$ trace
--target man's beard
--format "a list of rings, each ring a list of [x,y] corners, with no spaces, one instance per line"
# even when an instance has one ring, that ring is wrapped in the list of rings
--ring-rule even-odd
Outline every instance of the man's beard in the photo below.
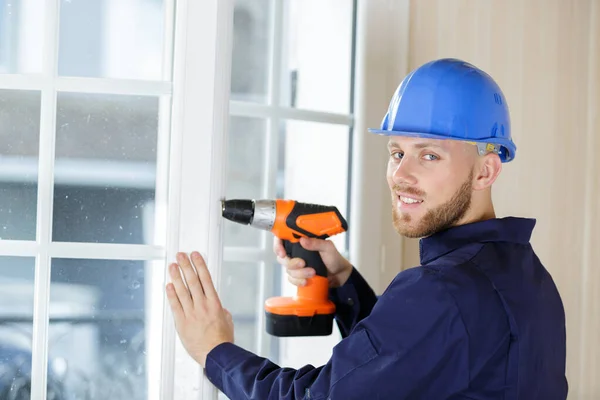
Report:
[[[408,194],[412,194],[419,195],[413,190],[400,190],[399,186],[394,186],[392,196],[397,200],[392,202],[392,210],[394,227],[400,235],[410,238],[419,238],[426,237],[447,229],[455,225],[466,213],[470,207],[471,203],[473,173],[471,172],[467,180],[461,186],[450,200],[443,204],[433,209],[427,211],[417,226],[414,227],[408,226],[412,219],[409,213],[400,213],[396,205],[400,201],[395,192],[398,191],[403,191]]]

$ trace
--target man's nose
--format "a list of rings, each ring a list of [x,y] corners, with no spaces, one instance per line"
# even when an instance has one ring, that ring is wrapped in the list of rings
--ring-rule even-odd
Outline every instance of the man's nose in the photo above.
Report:
[[[391,174],[392,179],[395,184],[402,184],[413,185],[417,183],[417,180],[414,174],[414,166],[411,161],[409,157],[405,157],[397,164],[393,164]]]

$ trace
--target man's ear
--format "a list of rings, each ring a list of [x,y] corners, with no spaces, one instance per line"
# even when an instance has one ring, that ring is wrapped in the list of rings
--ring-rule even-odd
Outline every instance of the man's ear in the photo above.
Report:
[[[476,190],[482,190],[491,186],[495,181],[499,175],[502,169],[502,163],[498,155],[493,153],[488,153],[480,158],[477,163],[474,176],[473,189]]]

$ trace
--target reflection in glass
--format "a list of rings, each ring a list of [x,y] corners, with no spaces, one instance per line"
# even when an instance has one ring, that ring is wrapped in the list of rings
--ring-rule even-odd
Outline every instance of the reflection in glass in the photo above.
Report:
[[[263,191],[263,174],[266,152],[266,120],[261,119],[232,116],[230,122],[228,145],[228,170],[226,194],[227,198],[257,199],[261,198]],[[226,222],[224,226],[225,230],[224,241],[225,246],[258,246],[260,242],[260,232],[239,224]]]
[[[351,90],[353,15],[353,0],[292,0],[283,2],[286,16],[284,27],[284,48],[282,61],[282,90],[281,95],[282,105],[306,109],[346,114],[350,112]]]
[[[58,101],[53,228],[53,240],[60,241],[143,244],[152,242],[153,208],[155,190],[157,134],[158,126],[158,101],[157,97],[59,93]]]
[[[223,262],[222,266],[220,290],[220,295],[223,306],[232,313],[235,330],[234,332],[235,336],[234,340],[236,344],[250,351],[256,352],[257,313],[257,309],[262,313],[262,303],[258,298],[260,284],[259,280],[260,276],[260,265],[256,263]]]
[[[270,53],[271,9],[272,1],[268,0],[236,0],[234,8],[233,43],[231,85],[231,100],[267,103]]]
[[[0,256],[0,399],[29,399],[29,395],[31,383],[32,359],[33,306],[34,300],[34,277],[35,259],[31,257],[14,257]],[[64,393],[60,378],[51,370],[48,379],[48,399],[61,397]]]
[[[124,400],[146,400],[148,393],[147,368],[151,365],[160,365],[160,356],[153,352],[155,360],[149,356],[148,346],[160,346],[160,330],[151,332],[147,329],[151,324],[151,318],[162,318],[162,311],[148,308],[150,295],[162,297],[162,293],[151,293],[149,289],[152,270],[141,261],[54,259],[52,263],[49,344],[49,355],[55,362],[55,367],[62,372],[65,387],[73,398]]]
[[[42,72],[42,48],[44,36],[45,21],[44,12],[45,0],[0,0],[0,73],[19,74],[38,73]]]
[[[36,233],[38,162],[38,157],[40,122],[40,109],[41,93],[36,91],[0,90],[0,240],[35,240]]]
[[[162,76],[162,57],[164,29],[164,9],[163,0],[99,0],[89,1],[60,0],[59,75],[104,78],[160,80]]]

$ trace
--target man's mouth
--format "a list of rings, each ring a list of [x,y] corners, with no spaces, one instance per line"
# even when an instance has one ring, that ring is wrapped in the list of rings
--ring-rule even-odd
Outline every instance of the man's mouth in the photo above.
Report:
[[[414,198],[400,195],[399,197],[398,195],[399,200],[404,204],[418,204],[423,202],[423,200],[421,200]]]

